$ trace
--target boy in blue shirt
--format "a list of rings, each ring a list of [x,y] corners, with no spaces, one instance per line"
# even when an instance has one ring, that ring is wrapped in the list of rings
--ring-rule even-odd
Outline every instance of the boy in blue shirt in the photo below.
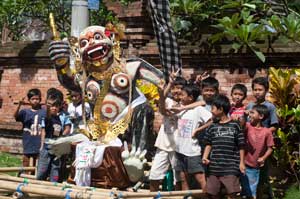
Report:
[[[47,116],[42,123],[41,148],[38,165],[37,176],[37,180],[46,180],[49,175],[51,182],[58,182],[60,179],[60,172],[62,164],[62,159],[58,158],[53,155],[49,153],[49,146],[45,143],[45,139],[49,138],[50,139],[54,139],[70,133],[71,126],[71,122],[69,118],[66,113],[62,111],[63,99],[63,95],[60,90],[56,90],[48,94],[46,102],[47,106]]]
[[[27,97],[31,108],[20,109],[22,105],[26,105],[25,104],[24,98],[20,101],[16,110],[14,114],[16,121],[22,122],[23,126],[23,166],[25,167],[32,166],[36,166],[36,161],[38,156],[41,143],[41,121],[46,115],[45,110],[41,109],[41,91],[35,88],[31,89],[27,92]],[[31,160],[33,161],[33,165],[29,165]]]

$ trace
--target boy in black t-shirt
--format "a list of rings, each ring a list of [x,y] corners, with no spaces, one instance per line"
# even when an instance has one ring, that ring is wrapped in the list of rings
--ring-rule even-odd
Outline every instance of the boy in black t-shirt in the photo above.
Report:
[[[37,174],[37,180],[46,180],[49,175],[50,177],[50,182],[58,182],[60,179],[60,173],[62,162],[61,158],[56,157],[49,152],[49,147],[47,143],[45,143],[45,139],[49,138],[50,139],[54,139],[70,133],[71,126],[71,122],[66,114],[62,111],[63,99],[63,94],[58,90],[54,91],[56,92],[48,93],[46,102],[47,104],[47,116],[42,123],[41,148],[38,165]]]
[[[244,154],[244,136],[238,123],[233,121],[227,116],[230,109],[230,101],[225,95],[217,95],[212,102],[212,111],[214,122],[207,130],[206,137],[206,145],[202,160],[204,164],[208,165],[207,192],[210,198],[219,198],[219,194],[222,183],[225,187],[229,198],[235,198],[237,193],[240,192],[239,176],[240,172],[244,174],[245,173]]]
[[[36,161],[38,156],[41,143],[41,121],[46,115],[45,110],[41,109],[41,91],[35,88],[31,89],[27,92],[27,97],[31,108],[20,109],[22,105],[26,105],[24,99],[20,101],[16,110],[14,114],[16,121],[22,122],[23,126],[23,138],[22,142],[23,146],[23,166],[25,167],[32,166],[36,166]],[[30,165],[31,160],[33,163],[33,165]]]

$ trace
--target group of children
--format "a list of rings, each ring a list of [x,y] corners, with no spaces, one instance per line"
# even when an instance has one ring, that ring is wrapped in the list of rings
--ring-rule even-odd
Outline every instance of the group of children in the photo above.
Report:
[[[63,110],[64,100],[63,93],[59,90],[51,87],[47,92],[45,108],[41,106],[41,90],[34,88],[27,91],[27,96],[30,108],[25,108],[20,110],[20,107],[25,104],[24,97],[20,102],[14,114],[16,121],[22,122],[23,126],[23,167],[29,166],[30,160],[32,161],[33,166],[36,166],[37,157],[38,159],[37,171],[36,175],[38,180],[45,180],[49,177],[51,182],[56,182],[61,181],[62,173],[64,169],[64,157],[58,158],[53,155],[49,152],[49,147],[47,143],[47,139],[57,138],[72,133],[73,129],[74,129],[81,125],[82,117],[82,98],[80,92],[70,92],[72,101],[69,105],[67,110]],[[86,105],[86,111],[85,116],[90,118],[91,112],[90,107]]]
[[[253,80],[252,85],[253,94],[256,100],[245,106],[243,102],[247,95],[247,88],[241,84],[233,85],[231,93],[231,103],[228,97],[219,93],[219,81],[213,77],[209,77],[197,84],[187,84],[183,78],[177,77],[173,80],[171,79],[161,95],[160,110],[163,116],[163,122],[158,134],[155,145],[157,150],[153,160],[150,175],[150,191],[157,191],[169,168],[172,168],[174,175],[174,183],[177,190],[187,190],[191,188],[190,181],[190,175],[195,179],[209,198],[219,198],[222,185],[226,189],[228,198],[234,198],[239,194],[246,198],[256,198],[256,193],[259,182],[269,184],[269,198],[272,198],[272,193],[268,178],[268,157],[272,154],[273,136],[278,124],[275,106],[266,100],[269,85],[267,77],[259,77]],[[266,172],[265,176],[260,174],[261,171]],[[167,90],[170,89],[169,96]]]
[[[268,79],[264,77],[259,77],[253,80],[252,85],[253,94],[256,100],[245,106],[243,102],[247,95],[247,88],[241,84],[233,85],[231,93],[231,101],[224,95],[219,94],[219,81],[211,76],[203,80],[198,84],[187,84],[185,79],[177,77],[170,80],[169,84],[160,93],[159,109],[163,116],[163,121],[155,143],[157,150],[153,160],[149,178],[151,191],[158,191],[161,182],[171,166],[174,176],[174,182],[177,190],[187,190],[191,188],[190,181],[190,175],[200,184],[203,191],[211,198],[218,198],[221,186],[225,187],[229,198],[235,198],[240,191],[242,196],[256,198],[256,192],[259,182],[268,183],[268,157],[272,154],[273,136],[278,124],[275,105],[265,100],[269,86]],[[47,93],[45,109],[41,105],[41,93],[39,89],[32,89],[28,91],[27,95],[31,108],[19,110],[25,99],[21,100],[15,113],[16,120],[23,123],[23,145],[24,151],[23,166],[29,166],[29,159],[35,160],[39,157],[37,173],[37,179],[44,180],[48,177],[54,182],[59,181],[63,160],[49,153],[49,147],[45,139],[54,138],[70,134],[73,128],[78,128],[82,123],[82,116],[91,117],[91,110],[88,104],[84,104],[86,112],[82,115],[82,95],[78,92],[71,92],[72,102],[69,106],[67,112],[63,110],[63,93],[57,89],[51,88]],[[262,170],[267,175],[259,175]],[[269,185],[271,198],[271,189]]]

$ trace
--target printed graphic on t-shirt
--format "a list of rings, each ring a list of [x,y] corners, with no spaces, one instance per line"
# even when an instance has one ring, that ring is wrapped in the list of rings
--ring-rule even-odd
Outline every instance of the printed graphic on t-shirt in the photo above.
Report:
[[[61,125],[57,124],[53,124],[53,128],[54,130],[53,135],[56,136],[60,136],[61,131],[62,129]]]
[[[175,131],[177,127],[177,118],[175,117],[169,117],[165,122],[164,126],[164,130],[166,134],[173,134]]]
[[[215,136],[218,137],[230,136],[234,136],[235,129],[231,127],[225,128],[221,127],[217,127],[219,128],[216,128]]]
[[[188,119],[179,119],[178,122],[178,128],[180,137],[186,138],[190,138],[192,137],[193,125],[193,121]]]

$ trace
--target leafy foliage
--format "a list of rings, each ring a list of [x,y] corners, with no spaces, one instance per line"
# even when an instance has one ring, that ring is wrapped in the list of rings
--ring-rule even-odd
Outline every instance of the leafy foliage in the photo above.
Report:
[[[202,35],[198,33],[204,31],[203,22],[215,28],[217,33],[210,37],[209,40],[212,43],[221,42],[225,39],[231,42],[234,50],[237,51],[244,47],[246,47],[253,51],[262,62],[265,62],[265,57],[261,51],[257,48],[257,42],[269,40],[273,42],[277,39],[279,39],[285,42],[292,41],[298,43],[300,42],[299,26],[300,20],[298,12],[300,7],[300,3],[296,1],[272,0],[265,1],[263,0],[226,0],[222,1],[214,0],[210,1],[200,0],[171,0],[171,8],[175,30],[178,32],[179,37],[189,40],[199,40]]]
[[[273,156],[277,161],[278,166],[285,169],[293,174],[297,181],[300,186],[299,176],[300,174],[300,151],[299,147],[300,133],[300,105],[298,105],[299,97],[299,92],[294,88],[300,83],[300,79],[298,75],[300,71],[299,69],[280,69],[270,68],[270,88],[271,98],[277,109],[277,115],[279,116],[281,128],[278,129],[277,134],[277,145],[278,145],[274,151]]]
[[[69,32],[70,28],[70,15],[71,11],[70,8],[71,2],[70,0],[66,1],[54,0],[44,0],[40,1],[36,0],[2,0],[0,8],[0,24],[1,28],[5,25],[10,31],[10,37],[14,40],[18,40],[22,39],[22,31],[26,25],[26,19],[39,19],[44,26],[40,28],[47,30],[48,26],[48,18],[50,12],[54,13],[56,20],[57,25],[60,32]]]
[[[295,90],[295,86],[300,83],[300,77],[297,75],[300,71],[299,69],[289,69],[291,70],[283,69],[276,69],[272,67],[269,69],[270,75],[270,87],[271,101],[278,107],[283,108],[286,106],[292,107],[296,106],[297,102],[296,99],[300,96],[296,95],[298,94]]]
[[[71,0],[63,0],[65,1],[57,0],[3,0],[0,4],[0,31],[4,27],[8,28],[10,32],[9,36],[14,40],[22,40],[23,30],[26,25],[26,19],[37,19],[41,21],[42,27],[40,27],[43,31],[47,31],[49,28],[49,13],[53,13],[57,27],[59,32],[66,36],[70,33],[71,23]],[[112,12],[107,10],[107,8],[101,4],[99,11],[90,11],[90,19],[91,25],[104,25],[109,22],[116,22],[117,20],[114,16]]]

